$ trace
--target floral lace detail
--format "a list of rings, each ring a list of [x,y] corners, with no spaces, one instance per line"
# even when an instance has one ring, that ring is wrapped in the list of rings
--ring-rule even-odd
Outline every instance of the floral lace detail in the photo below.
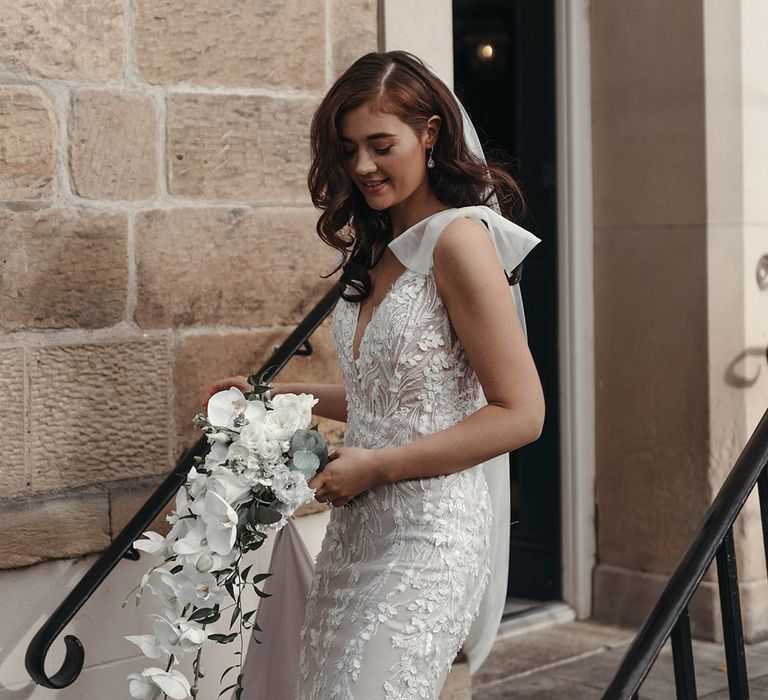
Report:
[[[489,553],[492,516],[488,490],[480,464],[452,474],[406,480],[380,486],[359,495],[348,508],[334,508],[317,561],[301,633],[302,644],[295,700],[398,700],[410,698],[436,699],[480,604],[490,573]],[[332,317],[332,335],[347,392],[348,420],[343,444],[373,448],[399,445],[445,429],[471,415],[485,403],[479,382],[451,325],[431,272],[425,275],[408,269],[398,278],[376,308],[361,338],[358,362],[351,356],[358,304],[340,299]]]

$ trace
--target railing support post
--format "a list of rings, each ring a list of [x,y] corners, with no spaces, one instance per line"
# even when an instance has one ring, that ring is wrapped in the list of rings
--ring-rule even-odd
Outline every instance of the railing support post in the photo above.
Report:
[[[696,700],[697,696],[694,661],[691,636],[689,611],[686,605],[672,630],[671,639],[677,700]]]
[[[716,554],[718,580],[723,628],[723,634],[726,657],[729,692],[731,700],[748,700],[749,693],[744,644],[733,533],[733,527],[729,527]]]

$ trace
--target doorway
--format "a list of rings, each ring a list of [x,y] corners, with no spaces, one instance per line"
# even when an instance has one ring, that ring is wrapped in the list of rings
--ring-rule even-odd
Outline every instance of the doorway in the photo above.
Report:
[[[529,345],[541,378],[547,410],[541,439],[510,454],[511,511],[510,564],[507,593],[511,610],[526,607],[525,602],[549,601],[562,598],[560,394],[558,356],[558,262],[556,81],[555,76],[555,0],[453,0],[454,89],[475,124],[488,157],[500,154],[510,165],[509,170],[522,187],[529,213],[517,222],[543,240],[524,261],[521,288],[525,305]]]

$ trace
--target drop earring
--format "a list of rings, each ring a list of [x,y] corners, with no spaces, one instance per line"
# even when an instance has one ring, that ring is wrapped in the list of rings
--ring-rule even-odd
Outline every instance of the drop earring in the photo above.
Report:
[[[434,146],[430,147],[429,158],[427,162],[427,167],[429,168],[433,168],[435,167],[435,163],[432,156],[432,154],[433,150]]]

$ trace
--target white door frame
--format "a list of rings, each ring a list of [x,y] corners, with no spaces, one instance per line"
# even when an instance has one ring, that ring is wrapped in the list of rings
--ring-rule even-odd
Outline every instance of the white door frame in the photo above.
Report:
[[[592,578],[596,557],[595,514],[595,406],[592,173],[589,0],[555,0],[558,215],[558,278],[561,434],[561,500],[562,582],[563,598],[575,611],[578,618],[590,617],[592,609]]]
[[[558,265],[560,421],[561,449],[561,534],[563,599],[575,612],[578,618],[590,617],[592,607],[592,577],[596,554],[595,521],[595,412],[593,269],[593,249],[589,0],[555,0],[558,212]],[[410,0],[378,0],[378,50],[406,49],[427,60],[452,86],[453,70],[452,3],[448,0],[428,0],[415,4]]]

